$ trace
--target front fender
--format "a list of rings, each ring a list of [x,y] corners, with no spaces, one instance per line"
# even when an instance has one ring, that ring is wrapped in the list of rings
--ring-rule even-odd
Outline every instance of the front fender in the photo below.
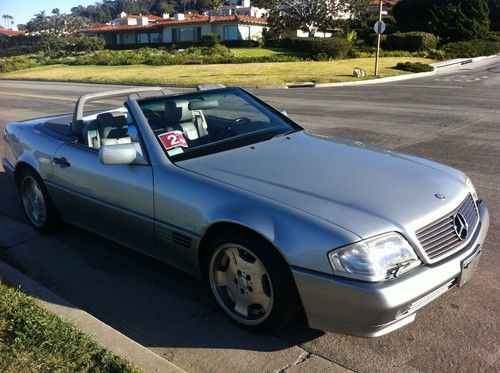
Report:
[[[220,205],[208,215],[208,222],[203,228],[201,233],[203,237],[215,224],[227,223],[239,225],[255,232],[264,238],[275,247],[289,265],[326,273],[331,273],[331,267],[326,254],[331,250],[361,240],[358,236],[342,228],[325,221],[270,200],[258,198],[254,196],[242,196],[243,200],[239,202],[233,201]]]

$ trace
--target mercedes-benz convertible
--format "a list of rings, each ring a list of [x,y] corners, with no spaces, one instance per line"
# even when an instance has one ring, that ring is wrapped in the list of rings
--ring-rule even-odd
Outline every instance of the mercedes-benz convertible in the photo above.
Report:
[[[160,88],[138,88],[83,95],[78,100],[73,114],[10,123],[5,128],[6,153],[1,163],[17,184],[26,217],[36,230],[46,233],[61,227],[66,221],[168,263],[206,281],[222,311],[240,326],[255,331],[264,331],[282,326],[303,310],[312,328],[370,337],[386,334],[413,321],[418,310],[444,293],[467,282],[477,265],[490,221],[485,203],[479,198],[470,179],[460,171],[429,160],[346,141],[312,135],[284,114],[242,89],[222,87],[175,94]],[[113,101],[122,96],[125,104],[104,110],[95,110],[97,100]]]

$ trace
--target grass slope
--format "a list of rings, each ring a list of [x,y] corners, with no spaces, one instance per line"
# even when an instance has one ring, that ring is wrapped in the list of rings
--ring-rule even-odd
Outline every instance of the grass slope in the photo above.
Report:
[[[139,370],[120,358],[101,347],[88,336],[78,330],[70,324],[48,312],[32,299],[19,291],[11,288],[0,282],[0,372],[8,373],[31,372],[139,372]]]
[[[310,61],[302,62],[231,64],[209,65],[191,65],[157,66],[136,65],[120,66],[80,66],[52,65],[0,74],[0,79],[48,80],[71,81],[78,81],[98,83],[121,83],[159,85],[179,84],[186,85],[193,85],[203,83],[222,83],[228,85],[255,86],[263,86],[282,85],[287,82],[295,82],[312,81],[318,83],[352,81],[360,79],[352,77],[353,68],[357,67],[365,69],[369,78],[373,77],[374,63],[374,58],[362,58],[319,62]],[[386,57],[380,59],[380,77],[405,74],[405,72],[393,68],[399,62],[414,62],[431,63],[429,59],[410,57]]]

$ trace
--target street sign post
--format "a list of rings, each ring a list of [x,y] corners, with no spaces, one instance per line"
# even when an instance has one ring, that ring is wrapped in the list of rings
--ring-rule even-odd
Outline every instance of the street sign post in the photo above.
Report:
[[[376,22],[374,26],[374,30],[377,34],[377,47],[375,63],[375,70],[374,75],[377,76],[378,74],[380,49],[381,35],[385,30],[385,24],[382,20],[383,6],[383,0],[379,0],[379,18],[377,22]]]

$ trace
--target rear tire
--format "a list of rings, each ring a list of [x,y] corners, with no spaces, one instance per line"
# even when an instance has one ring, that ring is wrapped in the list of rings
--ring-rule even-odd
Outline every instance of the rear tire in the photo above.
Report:
[[[225,233],[218,236],[210,243],[207,264],[209,284],[215,299],[219,306],[230,319],[244,329],[254,332],[263,332],[279,328],[295,317],[301,308],[298,293],[289,266],[277,252],[275,248],[262,238],[242,230]]]
[[[18,179],[18,185],[23,211],[30,224],[37,230],[42,233],[49,233],[54,231],[61,226],[62,220],[54,205],[42,180],[38,174],[32,168],[26,168],[21,173]]]

